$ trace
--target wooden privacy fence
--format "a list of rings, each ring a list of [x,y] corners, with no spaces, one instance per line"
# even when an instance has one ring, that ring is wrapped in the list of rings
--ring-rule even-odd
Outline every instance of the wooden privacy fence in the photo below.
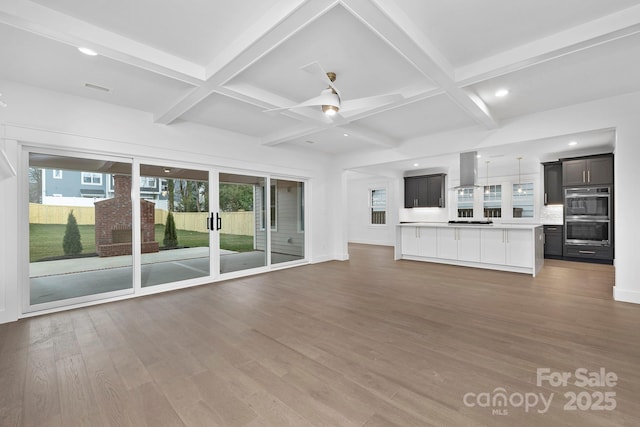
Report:
[[[66,224],[68,215],[72,210],[79,225],[95,225],[95,212],[93,207],[44,205],[40,204],[29,203],[29,224]],[[223,226],[222,232],[229,234],[253,236],[255,227],[254,212],[220,212]],[[177,229],[190,231],[207,232],[206,221],[208,213],[204,212],[173,212],[174,219]],[[167,219],[168,211],[155,209],[155,224],[165,224]]]

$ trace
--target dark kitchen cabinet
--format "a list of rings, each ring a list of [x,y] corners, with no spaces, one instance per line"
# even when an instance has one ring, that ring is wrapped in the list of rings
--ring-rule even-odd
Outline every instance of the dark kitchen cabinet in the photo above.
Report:
[[[544,163],[544,205],[558,205],[563,204],[563,193],[562,189],[563,185],[563,167],[561,162],[553,162],[549,163]]]
[[[404,178],[405,190],[405,208],[422,207],[445,207],[445,174],[436,174],[423,176],[407,177]]]
[[[563,225],[544,225],[544,255],[546,258],[561,257],[563,256]]]
[[[562,170],[563,186],[569,186],[596,185],[609,185],[613,184],[613,155],[605,155],[603,156],[595,156],[577,159],[567,159],[562,162],[563,167]]]

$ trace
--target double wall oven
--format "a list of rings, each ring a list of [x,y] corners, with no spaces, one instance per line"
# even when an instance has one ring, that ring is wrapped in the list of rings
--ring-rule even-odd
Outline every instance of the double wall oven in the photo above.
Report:
[[[612,200],[611,187],[605,186],[596,186],[593,187],[565,188],[565,209],[564,240],[568,251],[567,255],[593,255],[602,254],[607,256],[612,242]]]

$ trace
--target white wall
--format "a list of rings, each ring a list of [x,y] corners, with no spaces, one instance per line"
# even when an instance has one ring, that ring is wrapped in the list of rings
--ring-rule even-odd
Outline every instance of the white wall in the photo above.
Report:
[[[136,157],[192,165],[212,166],[237,171],[255,172],[308,180],[310,209],[321,205],[327,209],[327,199],[341,192],[340,182],[330,182],[327,177],[328,156],[317,154],[308,156],[278,147],[262,147],[258,139],[194,124],[183,122],[167,126],[154,124],[151,115],[143,112],[0,80],[3,93],[12,100],[10,107],[0,108],[1,142],[13,164],[20,164],[20,148],[23,144],[40,148],[65,149],[86,153],[97,153],[112,156]],[[17,319],[19,306],[18,289],[20,276],[18,249],[25,246],[27,235],[19,235],[19,180],[15,178],[0,180],[0,189],[4,203],[0,204],[0,226],[5,228],[0,246],[1,271],[0,280],[0,323]],[[309,255],[312,262],[345,258],[346,251],[332,240],[336,236],[326,233],[327,228],[334,228],[332,215],[319,215],[314,212],[309,214]]]
[[[391,246],[395,245],[395,232],[398,221],[398,183],[402,178],[379,177],[363,176],[351,172],[347,184],[348,202],[347,206],[348,214],[348,242]],[[369,193],[371,189],[380,189],[385,188],[387,192],[387,209],[385,225],[370,225]]]
[[[383,169],[385,163],[396,161],[409,161],[416,158],[458,153],[481,148],[536,140],[556,136],[606,129],[616,129],[615,170],[615,265],[616,269],[614,294],[615,300],[640,303],[640,263],[637,258],[638,218],[640,214],[640,198],[635,196],[638,177],[638,164],[640,160],[640,122],[637,118],[640,107],[640,93],[632,93],[511,119],[501,123],[498,129],[488,130],[477,127],[417,138],[406,142],[399,147],[343,156],[338,165],[345,170],[379,164]]]

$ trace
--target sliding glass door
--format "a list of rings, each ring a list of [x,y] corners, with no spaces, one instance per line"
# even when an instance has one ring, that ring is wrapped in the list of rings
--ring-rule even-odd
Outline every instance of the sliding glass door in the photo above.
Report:
[[[25,148],[24,157],[26,210],[28,218],[28,243],[25,258],[24,312],[33,312],[137,293],[141,294],[204,283],[243,274],[268,271],[270,266],[305,261],[305,182],[247,174],[220,172],[212,168],[156,163],[150,161]]]
[[[266,206],[264,202],[265,186],[267,181],[265,177],[224,173],[220,173],[218,190],[220,213],[219,247],[220,273],[228,273],[259,268],[267,266],[267,231],[270,227],[267,221]]]
[[[144,287],[176,282],[210,276],[210,232],[207,228],[207,219],[209,215],[209,171],[171,166],[162,166],[141,164],[139,185],[141,232],[140,244],[141,250],[141,286]]]
[[[133,293],[132,248],[131,232],[132,226],[131,176],[132,164],[121,159],[56,155],[44,152],[29,152],[28,157],[28,286],[25,291],[25,301],[28,311],[87,301],[94,299]]]
[[[304,182],[271,178],[270,183],[270,245],[271,249],[270,254],[271,264],[277,264],[303,260],[305,256],[305,186]]]

